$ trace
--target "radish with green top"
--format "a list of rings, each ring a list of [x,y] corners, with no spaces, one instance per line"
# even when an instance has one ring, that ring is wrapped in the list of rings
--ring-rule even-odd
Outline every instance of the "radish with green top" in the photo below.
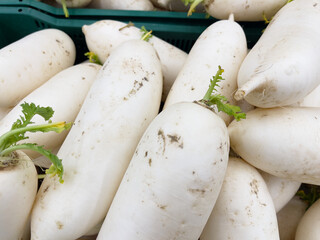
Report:
[[[0,122],[0,135],[9,130],[12,122],[20,116],[20,104],[26,102],[32,102],[38,105],[45,105],[50,106],[55,109],[55,114],[52,118],[52,121],[56,121],[63,118],[66,122],[73,122],[75,119],[87,94],[101,67],[100,65],[92,63],[82,63],[66,68],[55,75],[46,82],[22,99],[19,105],[13,108]],[[46,148],[52,150],[61,145],[67,134],[66,132],[59,134],[53,132],[48,134],[36,133],[27,133],[28,139],[24,140],[26,142],[36,142],[40,145],[42,145]],[[28,151],[26,155],[33,159],[41,155],[36,152],[32,152]],[[36,115],[33,121],[38,124],[43,123],[44,119]]]
[[[131,39],[141,39],[141,37],[145,35],[145,32],[135,26],[131,23],[127,24],[119,21],[111,20],[101,20],[92,24],[83,26],[82,30],[84,34],[86,43],[90,51],[96,54],[102,63],[104,63],[113,49],[121,43]],[[161,62],[163,77],[163,90],[162,101],[164,102],[171,87],[184,63],[187,57],[187,53],[159,38],[153,36],[148,40],[156,50]]]
[[[238,76],[238,89],[234,96],[236,100],[244,99],[252,105],[263,108],[269,108],[290,105],[299,101],[313,91],[320,83],[320,69],[317,64],[320,60],[320,29],[316,26],[320,25],[320,0],[294,0],[283,7],[273,18],[257,42],[244,60],[240,68]],[[305,44],[297,44],[302,42]]]
[[[229,156],[229,138],[226,125],[210,106],[218,103],[219,109],[232,113],[239,120],[246,115],[238,112],[239,108],[225,103],[225,98],[219,94],[212,94],[220,80],[223,69],[219,68],[218,72],[211,81],[210,86],[204,98],[198,102],[182,102],[174,104],[160,112],[150,124],[142,136],[114,198],[97,238],[105,240],[125,239],[136,240],[166,240],[170,239],[193,240],[198,239],[218,196],[224,178]]]
[[[320,108],[310,107],[287,107],[285,108],[257,108],[248,112],[246,120],[238,122],[233,120],[228,127],[231,147],[235,152],[245,160],[257,168],[275,176],[304,183],[316,184],[320,184],[320,171],[319,167],[320,161],[320,152],[318,151],[320,131]]]
[[[67,34],[60,30],[56,29],[44,29],[30,34],[19,40],[8,45],[0,50],[0,107],[11,108],[18,104],[20,100],[62,70],[73,65],[75,61],[75,46],[73,41]]]
[[[61,160],[56,156],[36,143],[17,143],[21,140],[26,139],[25,132],[46,132],[53,131],[59,133],[71,127],[70,123],[61,122],[53,123],[49,121],[54,113],[51,107],[41,107],[34,104],[23,103],[21,104],[23,115],[14,123],[9,131],[0,136],[0,179],[1,183],[0,190],[0,224],[1,228],[0,235],[0,239],[20,239],[25,232],[32,207],[37,193],[38,175],[35,167],[31,160],[26,154],[21,151],[23,149],[28,149],[36,151],[49,158],[53,163],[50,168],[46,171],[51,176],[58,176],[60,183],[63,183],[63,168]],[[37,125],[33,124],[32,120],[35,115],[43,117],[48,123]]]
[[[271,239],[274,240],[279,239],[279,234],[276,213],[271,195],[264,180],[257,169],[245,162],[240,158],[230,157],[225,177],[219,195],[209,219],[201,235],[200,240],[210,240],[214,239],[223,240],[252,239],[267,240]]]
[[[231,104],[236,104],[233,95],[237,87],[237,80],[236,78],[241,64],[247,53],[247,43],[244,31],[239,24],[234,21],[231,15],[229,20],[222,20],[214,23],[204,30],[202,34],[198,38],[190,51],[186,60],[171,88],[164,105],[164,109],[172,104],[183,101],[193,101],[201,98],[208,87],[208,80],[214,71],[218,64],[224,66],[226,80],[222,82],[218,88],[221,94],[227,97]],[[223,112],[219,112],[218,115],[222,117],[227,125],[232,119],[233,117]]]
[[[152,120],[159,112],[162,88],[162,79],[161,64],[153,47],[147,42],[139,40],[131,40],[123,43],[113,50],[110,56],[100,70],[86,97],[73,126],[56,155],[64,159],[65,180],[63,185],[57,184],[57,179],[46,177],[40,187],[32,213],[31,222],[31,239],[50,240],[76,239],[86,234],[103,221],[116,191],[142,134]]]

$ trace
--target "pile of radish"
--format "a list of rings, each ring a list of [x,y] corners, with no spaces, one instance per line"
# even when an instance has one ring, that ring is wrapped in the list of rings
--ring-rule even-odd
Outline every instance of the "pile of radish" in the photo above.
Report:
[[[73,40],[60,29],[46,29],[32,33],[0,50],[0,159],[0,240],[83,240],[87,239],[110,240],[222,240],[232,239],[313,240],[319,238],[320,187],[320,105],[318,94],[320,83],[320,29],[320,0],[266,1],[204,1],[153,1],[106,1],[102,4],[149,4],[151,9],[191,4],[190,15],[198,5],[218,20],[204,30],[188,53],[162,40],[144,28],[140,29],[133,24],[106,19],[82,26],[82,30],[89,53],[77,53]],[[259,21],[266,18],[271,20],[252,49],[247,49],[247,38],[239,21]],[[75,62],[76,54],[86,54],[90,59],[80,63]],[[104,1],[83,1],[83,6]],[[80,2],[65,1],[71,7]]]

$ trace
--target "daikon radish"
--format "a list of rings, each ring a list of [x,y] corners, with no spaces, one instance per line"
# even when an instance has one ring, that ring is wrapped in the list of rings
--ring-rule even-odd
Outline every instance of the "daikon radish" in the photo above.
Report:
[[[295,240],[315,240],[319,239],[320,233],[319,223],[320,221],[320,199],[318,199],[315,203],[311,205],[311,206],[304,214],[300,220],[297,227],[295,236]]]
[[[226,105],[219,94],[212,94],[220,80],[223,70],[220,66],[218,72],[210,82],[209,88],[202,99],[196,102],[180,102],[169,106],[165,109],[152,121],[140,140],[138,145],[114,198],[97,238],[99,240],[119,239],[142,240],[163,240],[172,239],[191,240],[198,239],[202,231],[219,194],[226,170],[229,157],[229,139],[225,122],[212,110],[211,105],[219,103],[224,106],[224,110],[234,115],[238,121],[246,115],[233,110],[239,107]]]
[[[278,225],[279,229],[280,237],[281,240],[294,240],[297,227],[301,219],[305,213],[306,212],[307,204],[303,201],[297,196],[295,196],[277,213]]]
[[[267,173],[263,171],[259,171],[264,180],[265,181],[271,196],[277,213],[292,199],[297,192],[300,186],[301,186],[301,182],[294,181],[282,178],[277,177],[273,175]]]
[[[120,0],[122,1],[116,0],[92,0],[88,7],[92,8],[103,9],[125,10],[131,10],[150,11],[155,10],[154,6],[153,5],[150,0]]]
[[[75,46],[73,41],[67,34],[60,30],[56,29],[44,29],[30,34],[19,40],[1,49],[0,50],[0,107],[11,108],[17,105],[19,101],[59,72],[73,65],[75,61]]]
[[[191,3],[188,15],[191,15],[195,8],[199,4],[203,5],[207,13],[213,17],[219,19],[227,19],[230,14],[234,14],[236,21],[262,21],[272,18],[289,0],[213,0],[181,0],[187,4]]]
[[[154,49],[149,43],[139,40],[131,40],[125,42],[114,49],[98,74],[87,95],[72,128],[60,148],[57,155],[64,160],[64,184],[58,184],[56,178],[45,178],[40,188],[33,208],[31,220],[31,239],[47,240],[51,239],[68,240],[82,237],[103,221],[113,198],[140,138],[151,121],[158,113],[160,104],[162,88],[162,76],[160,62]]]
[[[303,183],[320,184],[320,170],[318,166],[320,163],[320,153],[318,150],[320,139],[320,108],[304,107],[287,107],[285,108],[273,108],[267,109],[257,108],[248,112],[244,121],[232,121],[228,127],[232,149],[245,160],[257,168],[275,176],[292,180]]]
[[[112,49],[121,43],[130,39],[140,39],[142,35],[140,29],[122,22],[113,20],[101,20],[92,24],[83,26],[82,29],[89,50],[97,55],[102,63],[104,63],[108,57]],[[156,50],[161,62],[163,77],[163,88],[162,101],[164,102],[171,87],[184,63],[187,56],[187,53],[159,38],[153,36],[148,40]]]
[[[238,89],[235,95],[236,100],[244,99],[252,105],[265,108],[290,105],[299,101],[306,96],[320,84],[320,69],[316,63],[320,61],[320,31],[317,27],[320,23],[320,0],[294,0],[283,7],[274,17],[269,24],[260,38],[248,54],[244,60],[239,71],[238,78]]]
[[[164,104],[164,109],[175,103],[183,101],[190,101],[190,102],[201,99],[208,86],[208,79],[215,74],[217,65],[221,65],[223,67],[226,80],[221,83],[218,91],[228,99],[232,105],[236,103],[233,98],[233,95],[237,87],[237,80],[236,78],[241,64],[247,53],[247,44],[245,34],[240,25],[233,20],[231,15],[229,20],[222,20],[214,23],[207,28],[199,37],[193,46],[184,64],[172,86]],[[223,112],[219,112],[218,114],[228,125],[232,118],[232,117]]]
[[[239,158],[231,157],[228,162],[228,166],[219,196],[215,204],[209,219],[201,235],[200,240],[209,240],[216,239],[223,240],[252,239],[266,240],[273,239],[273,240],[280,239],[279,234],[276,213],[271,195],[264,180],[258,171],[253,167]]]
[[[73,122],[75,119],[90,88],[101,66],[93,63],[82,63],[67,68],[59,72],[42,85],[23,98],[18,105],[13,108],[0,122],[0,135],[4,133],[10,129],[12,123],[18,118],[21,113],[21,109],[20,104],[24,102],[32,102],[38,105],[43,105],[52,107],[55,111],[52,120],[55,121],[62,119],[68,122]],[[59,134],[53,132],[45,134],[40,132],[36,133],[26,133],[27,139],[22,142],[35,142],[41,145],[45,146],[45,148],[53,150],[55,148],[61,145],[68,132],[64,132]],[[31,151],[26,151],[28,156],[33,159],[40,156],[39,153]],[[39,116],[35,116],[33,122],[37,124],[41,124],[44,123],[44,119]],[[50,163],[45,157],[45,162]],[[45,163],[41,166],[45,166]]]

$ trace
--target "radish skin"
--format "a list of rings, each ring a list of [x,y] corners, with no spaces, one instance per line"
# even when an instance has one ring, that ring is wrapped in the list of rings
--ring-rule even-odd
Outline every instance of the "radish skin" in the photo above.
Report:
[[[10,130],[12,123],[16,121],[21,114],[21,109],[20,104],[24,102],[32,102],[38,105],[43,105],[52,107],[55,111],[55,112],[52,118],[53,121],[59,121],[63,119],[68,122],[73,122],[77,115],[87,94],[101,67],[100,65],[92,63],[83,63],[74,65],[63,70],[55,75],[42,85],[23,98],[18,105],[13,108],[0,122],[0,135]],[[42,132],[32,133],[25,133],[30,138],[22,142],[38,143],[48,149],[53,149],[60,146],[68,133],[67,131],[61,133],[51,132],[44,134]],[[41,156],[38,152],[24,150],[31,159]],[[35,116],[33,122],[40,125],[46,121],[40,116]],[[49,165],[52,163],[46,158],[44,161]]]
[[[32,206],[36,196],[38,181],[38,177],[36,169],[30,158],[24,153],[17,150],[16,155],[18,161],[15,165],[7,167],[0,167],[0,179],[1,183],[0,190],[0,224],[1,228],[0,235],[0,239],[21,239],[27,226]]]
[[[213,0],[215,1],[208,0],[204,0],[203,4],[207,13],[215,18],[220,19],[227,19],[230,14],[234,14],[236,21],[264,21],[264,18],[270,19],[286,4],[287,0]]]
[[[147,11],[151,11],[155,9],[152,3],[148,0],[120,0],[122,1],[116,0],[92,0],[90,5],[88,6],[91,8],[105,9],[124,10],[132,10]]]
[[[301,185],[301,182],[294,181],[282,178],[280,178],[262,171],[259,171],[264,180],[265,181],[271,196],[277,213],[292,199],[297,192]]]
[[[30,34],[19,40],[8,45],[0,50],[0,107],[11,108],[18,104],[19,101],[56,74],[64,69],[73,65],[75,60],[75,46],[73,41],[67,34],[60,30],[56,29],[44,29]]]
[[[101,222],[105,216],[124,173],[134,152],[140,138],[152,119],[158,114],[161,96],[162,76],[160,62],[153,47],[147,42],[139,40],[131,40],[124,43],[112,51],[110,56],[101,69],[91,87],[73,126],[59,150],[57,155],[63,159],[64,169],[64,184],[59,184],[56,178],[46,177],[40,187],[32,213],[31,224],[31,239],[50,240],[64,240],[75,239],[85,235]]]
[[[164,110],[152,121],[142,137],[132,158],[129,166],[123,178],[98,235],[98,240],[120,239],[141,240],[159,240],[176,239],[191,240],[198,239],[218,196],[223,180],[227,166],[229,150],[229,139],[224,121],[210,110],[195,103],[181,102],[170,106]]]
[[[201,235],[200,240],[209,240],[214,239],[225,240],[248,239],[259,239],[274,240],[279,239],[279,234],[276,214],[273,201],[264,180],[258,171],[253,167],[239,158],[231,157],[228,162],[228,166],[220,193],[209,219]]]
[[[296,103],[295,103],[290,106],[299,107],[320,107],[320,85],[319,84],[314,90],[301,100]]]
[[[320,202],[319,198],[316,202],[311,205],[302,217],[299,222],[297,228],[295,236],[295,240],[315,240],[319,239],[320,233],[319,223],[320,221]]]
[[[320,84],[320,68],[315,63],[320,61],[320,31],[317,27],[320,23],[320,0],[296,0],[287,4],[277,13],[269,24],[260,38],[244,60],[239,71],[238,78],[238,89],[234,96],[236,100],[244,99],[251,104],[258,107],[267,108],[290,105],[299,101],[306,96]],[[300,46],[301,42],[305,43]]]
[[[119,21],[111,20],[101,20],[92,24],[83,26],[82,30],[85,36],[85,40],[89,50],[96,53],[102,63],[105,62],[113,48],[117,46],[121,43],[130,39],[140,39],[142,35],[139,28],[132,26],[128,27],[127,24]],[[187,53],[159,38],[152,36],[149,40],[157,52],[161,62],[163,77],[163,88],[162,101],[164,102],[170,89],[187,57]]]
[[[251,111],[247,112],[245,120],[237,122],[233,120],[228,127],[230,137],[231,147],[233,151],[255,167],[275,176],[303,183],[320,184],[320,170],[318,166],[320,163],[320,153],[318,150],[320,131],[319,123],[320,119],[320,108],[304,107],[287,107],[285,108],[273,108],[267,109],[257,108]]]
[[[91,0],[65,0],[66,6],[72,8],[81,8],[86,7],[93,1]],[[57,3],[61,5],[62,5],[62,1],[60,0],[56,0]]]
[[[220,65],[224,70],[223,78],[225,79],[217,89],[220,94],[225,96],[229,100],[231,104],[235,105],[233,94],[237,87],[237,82],[236,78],[241,64],[247,53],[247,44],[245,34],[240,25],[233,20],[231,15],[229,20],[223,20],[216,22],[211,25],[199,36],[188,55],[188,56],[184,64],[172,86],[164,104],[164,109],[173,104],[178,102],[185,101],[191,102],[202,98],[208,86],[208,82],[215,73],[217,65]],[[232,117],[222,112],[218,112],[218,115],[223,118],[227,125],[232,119]]]
[[[306,212],[307,204],[303,201],[297,196],[295,196],[277,213],[278,225],[279,229],[280,237],[281,240],[294,240],[297,227],[301,219],[305,213]]]
[[[11,109],[9,108],[1,108],[0,106],[0,120],[6,116]]]

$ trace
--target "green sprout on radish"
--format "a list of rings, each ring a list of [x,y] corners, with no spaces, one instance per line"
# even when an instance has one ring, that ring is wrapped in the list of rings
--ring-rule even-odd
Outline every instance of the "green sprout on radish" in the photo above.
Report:
[[[224,71],[225,70],[221,68],[221,66],[217,67],[219,68],[215,76],[210,80],[210,84],[208,89],[204,97],[199,102],[204,104],[209,107],[215,104],[219,112],[220,111],[224,112],[229,115],[232,116],[238,121],[246,118],[246,114],[242,112],[241,113],[241,108],[238,106],[233,105],[229,104],[227,98],[224,96],[220,94],[216,93],[213,92],[218,90],[215,88],[218,87],[218,83],[225,79],[221,76]]]
[[[198,5],[204,1],[205,0],[180,0],[186,5],[184,6],[188,6],[190,3],[190,7],[188,11],[187,16],[193,15],[192,14],[195,10],[195,9]]]
[[[93,52],[89,51],[90,52],[87,52],[84,54],[87,58],[88,56],[89,62],[94,63],[101,65],[103,65],[98,56]]]
[[[142,40],[147,41],[147,43],[152,36],[152,30],[149,31],[147,30],[146,29],[143,25],[140,29],[140,30],[142,33],[141,41]]]
[[[9,161],[11,156],[14,151],[23,149],[36,151],[49,159],[52,163],[49,169],[46,170],[46,174],[53,176],[57,175],[59,178],[59,182],[63,184],[63,178],[62,180],[64,170],[62,164],[62,160],[48,150],[44,149],[44,147],[40,146],[35,143],[24,143],[18,144],[16,143],[22,140],[28,139],[28,136],[24,136],[26,132],[48,132],[53,131],[57,133],[70,129],[73,123],[59,122],[52,123],[51,118],[54,112],[51,107],[43,107],[37,106],[33,103],[30,104],[25,102],[21,104],[23,116],[20,116],[20,119],[13,123],[11,129],[7,132],[0,136],[0,159],[2,165],[7,165],[2,161]],[[37,125],[33,124],[32,119],[35,115],[41,116],[46,122],[45,124],[41,124]]]

